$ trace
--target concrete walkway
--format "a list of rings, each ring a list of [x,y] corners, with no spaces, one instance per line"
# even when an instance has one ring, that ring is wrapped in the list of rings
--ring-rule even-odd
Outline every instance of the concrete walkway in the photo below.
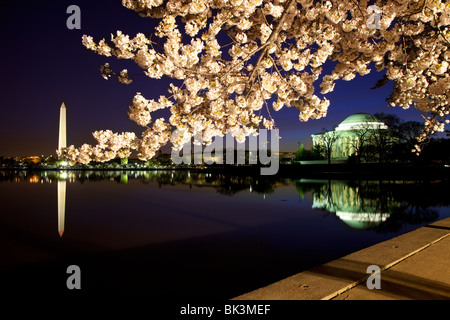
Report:
[[[267,286],[234,298],[238,300],[407,300],[450,299],[450,218],[446,218],[408,233],[348,255],[341,258],[292,276]],[[373,283],[372,278],[367,281],[371,274],[367,273],[367,268],[371,265],[377,265],[381,270],[379,276],[381,289],[368,289],[367,282]]]

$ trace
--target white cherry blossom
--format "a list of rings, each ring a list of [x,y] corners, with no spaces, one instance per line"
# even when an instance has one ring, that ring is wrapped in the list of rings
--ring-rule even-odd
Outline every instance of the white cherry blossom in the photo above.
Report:
[[[353,81],[357,75],[365,76],[373,69],[386,72],[378,87],[392,80],[394,90],[387,99],[389,106],[418,109],[424,113],[425,131],[418,138],[418,146],[432,133],[442,131],[448,118],[450,87],[449,69],[450,57],[450,4],[442,0],[424,1],[411,0],[393,1],[350,1],[342,0],[324,1],[302,0],[122,0],[123,5],[145,17],[160,21],[152,34],[127,35],[120,31],[113,33],[108,41],[102,39],[97,42],[91,36],[85,35],[81,39],[84,46],[100,55],[133,60],[147,77],[154,79],[165,77],[174,79],[166,94],[156,101],[147,99],[140,93],[136,94],[128,111],[129,117],[146,130],[130,145],[124,144],[125,137],[108,131],[99,131],[94,134],[99,144],[94,147],[68,148],[61,153],[84,163],[89,159],[107,159],[111,157],[124,157],[135,149],[141,159],[150,159],[161,146],[171,142],[176,150],[199,133],[203,134],[205,144],[215,135],[231,134],[241,141],[260,128],[276,128],[276,118],[267,106],[278,112],[284,106],[297,108],[300,122],[325,117],[331,102],[324,96],[333,91],[337,80]],[[126,69],[116,73],[106,63],[100,70],[104,78],[117,77],[120,82],[128,84],[133,80]],[[366,8],[370,5],[378,6],[381,12],[380,29],[369,29],[366,23],[369,18]],[[153,120],[152,113],[161,109],[170,109],[171,118]],[[323,65],[333,62],[333,71],[324,75]],[[90,155],[80,157],[79,153]]]

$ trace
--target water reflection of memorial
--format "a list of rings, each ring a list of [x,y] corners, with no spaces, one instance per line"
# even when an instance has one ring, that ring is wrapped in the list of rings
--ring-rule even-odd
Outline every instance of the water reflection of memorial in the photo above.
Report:
[[[437,211],[433,206],[448,206],[449,202],[445,196],[449,189],[448,181],[410,181],[406,180],[396,181],[356,180],[349,181],[327,180],[312,180],[302,179],[296,182],[297,190],[301,196],[308,192],[312,192],[312,208],[333,213],[350,227],[358,229],[376,229],[382,232],[399,229],[403,223],[416,224],[435,220],[439,215]]]
[[[388,219],[393,211],[401,206],[399,202],[388,196],[384,196],[380,193],[373,198],[368,195],[381,190],[382,183],[378,181],[365,181],[357,185],[352,185],[344,181],[315,181],[321,185],[313,193],[313,202],[312,207],[316,209],[325,210],[336,214],[336,216],[352,228],[361,229],[366,229],[375,227]],[[314,183],[314,181],[309,181],[309,183]],[[364,190],[369,192],[365,194]]]

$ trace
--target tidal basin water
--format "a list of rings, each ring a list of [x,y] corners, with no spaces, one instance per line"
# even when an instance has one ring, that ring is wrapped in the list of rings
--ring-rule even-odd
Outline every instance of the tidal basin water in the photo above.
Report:
[[[6,292],[21,294],[74,294],[66,285],[69,265],[79,265],[81,272],[81,288],[76,294],[113,294],[140,295],[162,299],[191,298],[228,299],[369,246],[394,237],[450,215],[450,182],[445,180],[420,181],[400,180],[349,180],[283,179],[272,176],[249,176],[189,171],[41,171],[37,172],[15,171],[1,171],[0,176],[0,195],[1,199],[0,234],[2,289]]]

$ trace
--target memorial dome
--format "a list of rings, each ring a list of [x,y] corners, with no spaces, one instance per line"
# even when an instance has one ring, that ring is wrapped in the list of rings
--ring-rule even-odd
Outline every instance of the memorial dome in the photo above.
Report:
[[[344,120],[340,123],[353,123],[372,122],[377,122],[382,123],[381,121],[374,116],[370,114],[366,113],[357,113],[349,116]]]
[[[357,113],[349,116],[339,124],[335,131],[340,131],[365,128],[372,129],[387,129],[387,126],[380,120],[374,116],[370,114],[366,113]]]

